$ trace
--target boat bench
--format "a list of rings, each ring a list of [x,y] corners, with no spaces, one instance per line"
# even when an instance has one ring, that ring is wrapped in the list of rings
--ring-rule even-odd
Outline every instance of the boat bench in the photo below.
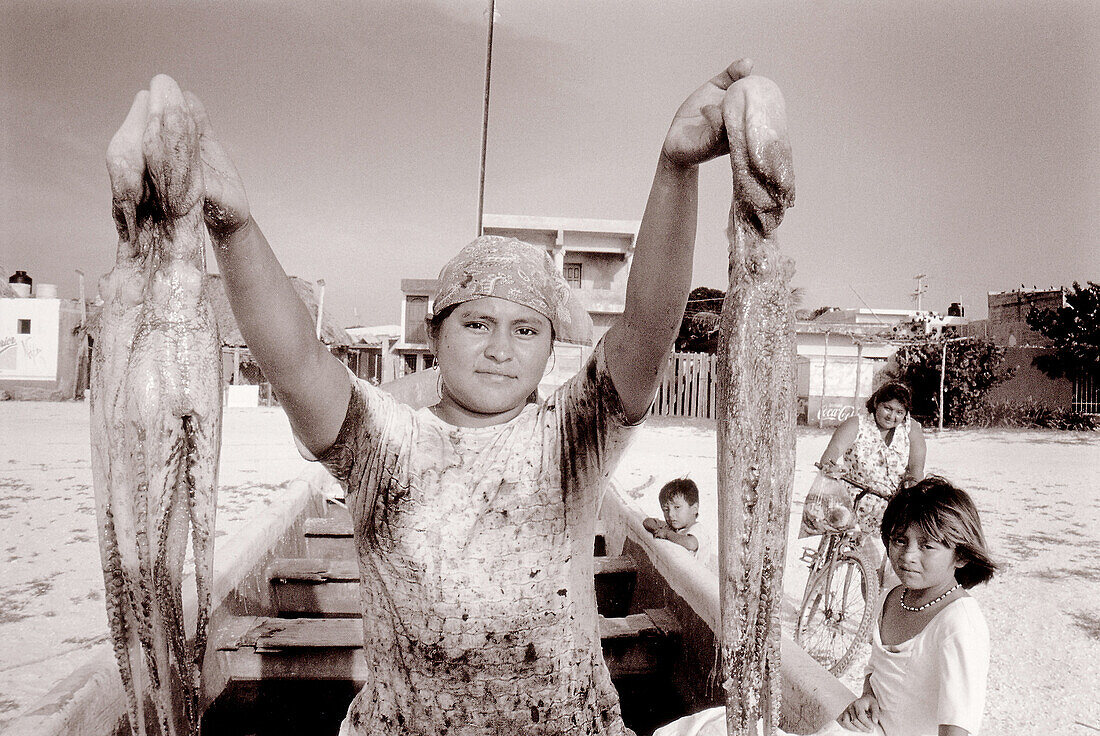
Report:
[[[353,558],[284,558],[275,560],[266,568],[271,587],[272,603],[280,616],[357,617],[361,615],[359,563]],[[636,567],[634,560],[630,556],[594,557],[595,586],[598,612],[609,617],[623,617],[628,613],[635,587]]]
[[[307,519],[303,527],[307,558],[354,558],[355,552],[351,518],[345,509],[341,509],[332,516]],[[606,555],[606,530],[602,520],[597,520],[594,543],[594,553],[597,557]]]
[[[284,618],[241,616],[230,620],[216,635],[213,645],[222,661],[223,676],[231,682],[256,682],[270,680],[346,680],[362,684],[367,678],[367,666],[362,654],[362,622],[354,618]],[[638,614],[609,618],[599,616],[599,627],[605,660],[614,679],[660,672],[664,664],[664,647],[675,645],[680,632],[676,619],[665,609],[650,609]]]

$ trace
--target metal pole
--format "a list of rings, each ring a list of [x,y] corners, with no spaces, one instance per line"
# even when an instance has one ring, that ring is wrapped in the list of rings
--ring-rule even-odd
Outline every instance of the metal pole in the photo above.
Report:
[[[819,405],[819,428],[824,427],[824,418],[823,413],[825,405],[827,374],[828,349],[829,343],[829,333],[827,330],[824,334],[825,341],[824,346],[822,376],[822,380],[821,399]]]
[[[858,412],[859,406],[862,356],[863,348],[862,342],[857,342],[857,357],[855,379],[854,401],[857,412]]]
[[[489,0],[489,17],[484,88],[484,100],[480,158],[477,221],[477,230],[476,234],[479,238],[483,233],[484,187],[487,144],[487,131],[489,112],[492,49],[495,18],[495,0]]]
[[[316,287],[318,287],[318,296],[317,294],[318,306],[315,330],[317,339],[321,340],[324,301],[325,282],[323,278],[316,281]]]
[[[85,283],[84,279],[85,275],[83,271],[79,269],[75,269],[79,282],[79,296],[81,312],[81,328],[84,329],[87,319],[86,301],[85,288]]]
[[[945,384],[946,360],[948,340],[944,339],[941,361],[939,396],[938,429],[942,431],[944,423],[944,406]]]

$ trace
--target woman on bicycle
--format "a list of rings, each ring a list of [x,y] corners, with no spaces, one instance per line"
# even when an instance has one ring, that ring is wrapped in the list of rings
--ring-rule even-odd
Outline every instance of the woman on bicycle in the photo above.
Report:
[[[820,460],[819,466],[829,475],[846,479],[880,493],[882,497],[866,494],[854,511],[860,526],[875,541],[876,559],[881,559],[883,550],[876,543],[887,501],[903,484],[907,486],[923,479],[926,448],[922,427],[910,414],[912,395],[908,386],[898,381],[890,381],[878,388],[866,402],[866,411],[848,419],[838,426]],[[849,484],[848,489],[854,498],[860,489]]]

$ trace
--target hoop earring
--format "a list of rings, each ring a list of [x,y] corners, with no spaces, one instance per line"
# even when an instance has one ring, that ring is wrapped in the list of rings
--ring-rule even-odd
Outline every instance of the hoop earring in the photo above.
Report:
[[[436,389],[440,400],[442,400],[443,396],[444,387],[442,373],[440,370],[437,375]]]
[[[556,367],[556,352],[552,349],[550,357],[552,361],[549,369],[544,371],[543,377],[544,378],[554,371]]]

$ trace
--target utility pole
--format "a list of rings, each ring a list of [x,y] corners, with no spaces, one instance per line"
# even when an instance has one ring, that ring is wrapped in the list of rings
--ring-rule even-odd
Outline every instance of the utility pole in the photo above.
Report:
[[[81,312],[81,328],[84,328],[87,321],[87,315],[85,289],[85,273],[80,269],[75,269],[75,273],[78,275],[79,283],[79,297]]]
[[[916,289],[911,296],[915,298],[917,303],[917,311],[922,311],[922,297],[928,288],[923,284],[923,280],[927,277],[922,273],[913,277],[917,283]]]
[[[947,351],[949,339],[944,338],[941,357],[939,390],[938,413],[938,429],[942,431],[944,423],[945,380]]]
[[[321,340],[324,303],[325,279],[318,279],[315,284],[315,291],[318,304],[315,329],[316,339]]]
[[[485,168],[487,151],[487,132],[489,112],[491,77],[491,66],[494,26],[497,14],[495,8],[496,0],[490,0],[488,10],[488,27],[485,74],[483,116],[482,127],[477,218],[477,229],[476,236],[480,237],[483,233],[483,225]]]

